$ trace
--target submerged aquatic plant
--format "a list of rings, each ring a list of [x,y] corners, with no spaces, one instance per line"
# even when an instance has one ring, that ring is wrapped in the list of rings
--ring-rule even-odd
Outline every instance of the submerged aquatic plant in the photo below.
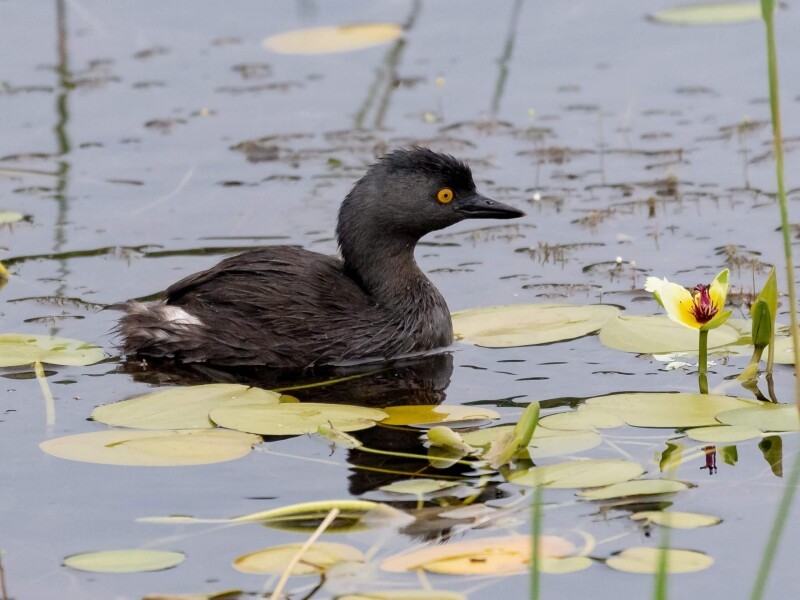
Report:
[[[707,360],[708,332],[724,323],[733,312],[724,310],[729,287],[729,270],[724,268],[715,278],[710,285],[700,284],[690,290],[665,278],[647,277],[645,290],[653,293],[657,301],[667,312],[669,318],[676,322],[699,332],[699,352],[698,373],[701,393],[708,393],[707,380]]]

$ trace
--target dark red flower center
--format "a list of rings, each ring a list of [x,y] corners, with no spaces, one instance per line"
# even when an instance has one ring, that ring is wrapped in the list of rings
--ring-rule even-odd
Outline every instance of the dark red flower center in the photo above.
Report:
[[[715,317],[719,309],[712,301],[710,297],[709,290],[710,286],[706,285],[697,285],[694,289],[693,305],[691,311],[698,323],[705,324]]]

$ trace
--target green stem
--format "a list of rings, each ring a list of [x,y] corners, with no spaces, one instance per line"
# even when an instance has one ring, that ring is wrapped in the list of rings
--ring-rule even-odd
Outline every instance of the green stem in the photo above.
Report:
[[[791,327],[791,332],[795,362],[795,400],[800,410],[800,340],[798,336],[798,329],[794,280],[795,276],[792,258],[791,239],[783,173],[783,153],[778,84],[777,59],[774,24],[775,0],[761,0],[762,14],[766,29],[771,116],[772,120],[774,149],[776,162],[777,192],[779,202],[784,246]],[[786,483],[751,594],[751,600],[760,600],[763,596],[767,581],[794,498],[795,492],[800,481],[800,453],[795,455],[789,477]]]
[[[357,446],[355,449],[370,453],[395,457],[402,458],[420,459],[428,461],[430,457],[426,455],[415,454],[411,453],[400,452],[380,450],[363,446]],[[465,465],[472,467],[475,467],[475,461],[470,461],[458,459],[452,462]]]
[[[539,600],[540,596],[540,543],[542,528],[542,486],[537,484],[534,488],[532,512],[532,542],[533,546],[532,551],[530,595],[531,600]]]
[[[798,322],[796,308],[795,275],[792,257],[792,245],[784,179],[784,164],[780,110],[776,44],[775,39],[774,20],[775,4],[774,0],[762,0],[762,11],[766,28],[770,98],[770,105],[772,124],[777,183],[777,195],[779,203],[783,237],[792,339],[795,362],[795,400],[800,411],[800,359],[800,339],[798,335]]]
[[[699,386],[701,394],[708,394],[707,371],[708,339],[708,330],[699,330],[699,348],[698,371]]]

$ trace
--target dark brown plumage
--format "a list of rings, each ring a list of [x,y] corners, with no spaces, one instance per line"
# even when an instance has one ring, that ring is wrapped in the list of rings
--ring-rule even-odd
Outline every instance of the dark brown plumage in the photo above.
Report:
[[[377,162],[354,186],[341,205],[336,233],[343,260],[291,246],[272,246],[228,258],[206,271],[189,276],[167,289],[162,303],[129,303],[117,329],[124,338],[123,349],[127,356],[228,365],[265,365],[277,367],[304,367],[369,359],[385,359],[447,347],[452,341],[452,326],[448,309],[443,297],[417,266],[412,252],[421,236],[468,218],[515,218],[525,213],[477,194],[469,168],[457,159],[420,148],[394,151]],[[445,203],[439,193],[444,187],[452,192]]]

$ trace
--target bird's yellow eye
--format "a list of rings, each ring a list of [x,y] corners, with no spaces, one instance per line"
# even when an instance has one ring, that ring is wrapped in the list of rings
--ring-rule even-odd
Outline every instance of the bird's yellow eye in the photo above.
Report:
[[[445,204],[450,203],[453,199],[454,195],[452,190],[448,188],[443,188],[438,191],[437,195],[437,199],[440,203]]]

